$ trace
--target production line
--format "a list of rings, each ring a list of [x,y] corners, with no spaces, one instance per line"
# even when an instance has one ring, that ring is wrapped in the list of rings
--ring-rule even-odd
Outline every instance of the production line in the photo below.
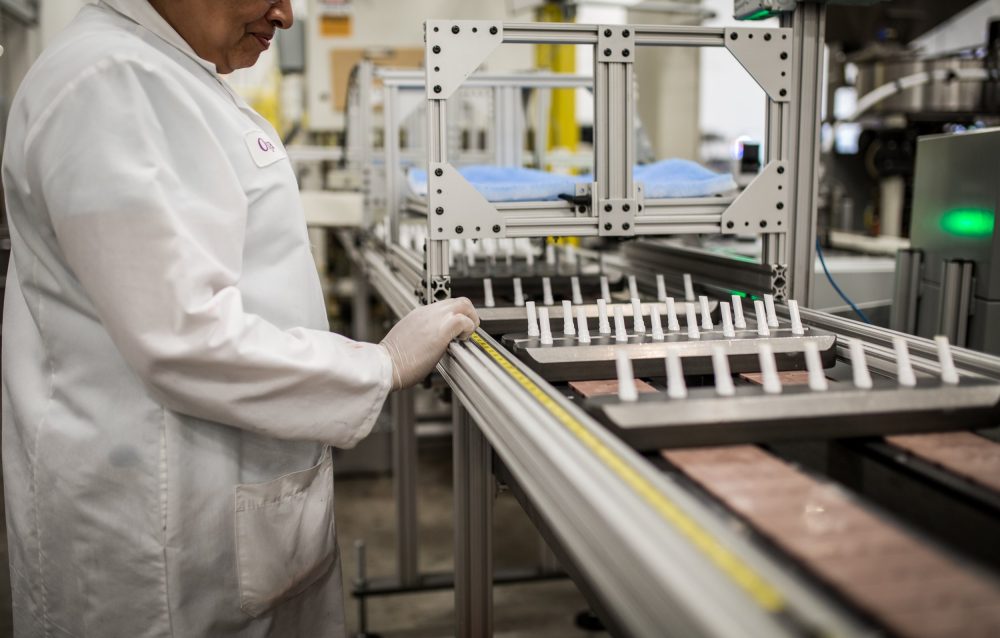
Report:
[[[356,260],[377,293],[397,313],[434,299],[468,295],[480,312],[481,328],[469,343],[455,344],[439,370],[454,396],[457,630],[462,636],[491,633],[491,476],[509,486],[601,619],[614,635],[993,635],[1000,630],[998,563],[976,564],[991,551],[980,544],[953,551],[870,498],[795,457],[794,444],[853,439],[867,450],[888,445],[895,471],[912,470],[911,458],[935,467],[931,490],[958,481],[997,498],[994,473],[1000,447],[989,430],[1000,423],[1000,361],[953,347],[942,336],[932,341],[866,326],[801,307],[792,295],[809,287],[790,262],[792,253],[809,254],[810,238],[794,247],[796,218],[764,192],[790,197],[809,180],[810,167],[788,159],[787,115],[805,107],[748,61],[745,65],[768,92],[772,141],[761,175],[739,195],[644,200],[642,183],[633,184],[628,136],[615,137],[616,118],[598,119],[595,180],[554,201],[496,201],[448,164],[445,106],[454,85],[427,84],[428,193],[403,196],[380,231],[357,240]],[[565,41],[596,44],[625,35],[625,45],[691,42],[714,47],[753,37],[749,31],[683,29],[576,25],[500,25],[432,20],[427,25],[429,60],[444,40],[433,33],[490,33],[505,42]],[[752,225],[762,238],[763,256],[757,265],[657,244],[655,236],[717,232]],[[617,54],[605,65],[597,57],[595,108],[623,97],[628,120],[631,61]],[[799,4],[787,30],[756,30],[760,44],[793,37],[800,56],[808,56],[808,31],[822,7]],[[627,244],[557,245],[530,237],[637,237],[651,240]],[[810,69],[789,64],[782,77],[794,67],[807,87]]]

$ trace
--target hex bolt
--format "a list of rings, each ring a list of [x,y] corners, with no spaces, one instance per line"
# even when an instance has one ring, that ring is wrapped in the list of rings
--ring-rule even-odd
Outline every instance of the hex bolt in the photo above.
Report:
[[[604,207],[605,212],[611,212],[613,208],[611,204],[606,204]]]
[[[454,25],[451,30],[453,34],[457,34],[460,33],[460,28],[458,25]]]
[[[494,233],[498,233],[502,230],[501,229],[500,225],[495,225],[491,228]]]
[[[622,52],[623,57],[629,57],[630,53],[630,50],[628,49],[623,49]]]
[[[434,172],[435,176],[441,177],[443,175],[443,171],[441,168],[437,168]]]
[[[459,234],[463,233],[464,232],[464,228],[460,225],[455,227],[455,232]]]
[[[625,204],[622,206],[622,210],[625,212],[629,212],[630,208],[630,206],[629,204]]]
[[[606,48],[603,52],[604,56],[609,57],[612,55],[612,51],[610,48]]]
[[[432,52],[435,54],[439,54],[441,51],[441,47],[437,45],[436,45],[432,48]]]
[[[433,89],[435,93],[441,93],[442,89],[443,88],[439,85],[435,85]]]
[[[607,37],[611,37],[612,35],[612,30],[610,29],[605,29],[604,32],[604,36]]]
[[[435,213],[438,215],[443,215],[444,211],[443,207],[440,207],[440,206],[435,209]]]
[[[490,33],[494,35],[498,34],[498,30],[496,26],[491,26],[490,29]]]

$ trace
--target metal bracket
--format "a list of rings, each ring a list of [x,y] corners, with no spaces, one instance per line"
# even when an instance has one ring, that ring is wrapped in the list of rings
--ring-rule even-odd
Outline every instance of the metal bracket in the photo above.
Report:
[[[441,20],[427,20],[425,24],[426,52],[425,57],[427,99],[448,99],[461,85],[489,56],[503,42],[503,21]]]
[[[777,301],[782,302],[788,298],[787,287],[788,278],[787,275],[787,264],[771,264],[771,291]]]
[[[762,88],[771,100],[779,102],[790,102],[792,79],[792,30],[787,28],[762,29],[758,28],[738,28],[726,28],[724,38],[726,47]]]
[[[722,214],[720,225],[722,235],[729,235],[741,233],[787,233],[788,215],[790,205],[788,181],[788,172],[784,161],[778,160],[768,163],[761,173],[745,188]]]
[[[598,214],[598,234],[602,237],[634,237],[636,229],[635,219],[637,210],[637,206],[634,199],[625,199],[607,198],[594,201],[594,209]]]
[[[633,27],[625,25],[599,25],[598,30],[598,39],[595,51],[595,61],[602,62],[633,63],[635,56],[635,36]]]
[[[428,180],[428,212],[427,210],[430,239],[471,239],[504,237],[505,221],[493,205],[482,196],[454,167],[447,163],[430,164]]]

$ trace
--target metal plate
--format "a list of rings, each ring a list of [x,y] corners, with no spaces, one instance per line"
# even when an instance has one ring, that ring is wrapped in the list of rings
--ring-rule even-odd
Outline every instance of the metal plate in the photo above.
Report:
[[[702,331],[700,339],[688,339],[686,329],[666,334],[663,342],[653,341],[649,335],[639,336],[631,335],[627,343],[619,343],[609,336],[592,337],[590,345],[580,345],[575,337],[565,337],[558,334],[560,325],[554,324],[554,344],[542,345],[538,338],[519,334],[504,335],[503,344],[530,367],[550,382],[616,378],[615,352],[623,349],[632,361],[636,377],[664,377],[667,351],[676,351],[682,358],[685,375],[708,375],[713,373],[712,352],[715,346],[722,345],[727,354],[732,374],[760,371],[758,349],[762,343],[770,344],[775,354],[778,370],[802,370],[805,366],[803,353],[805,341],[814,341],[818,345],[824,365],[828,367],[834,365],[836,336],[807,327],[805,336],[792,335],[789,327],[772,329],[770,337],[761,337],[751,330],[736,331],[736,338],[724,338],[721,330]]]
[[[477,308],[480,318],[482,328],[491,334],[504,335],[505,343],[509,335],[514,338],[527,338],[525,334],[527,315],[524,307],[507,306],[491,308]],[[568,295],[559,295],[555,280],[553,280],[553,294],[556,304],[551,306],[545,306],[549,311],[550,322],[563,319],[562,299],[569,299]],[[614,319],[610,305],[621,305],[624,317],[629,320],[634,316],[631,304],[619,293],[612,292],[613,301],[609,306],[609,321],[613,324]],[[598,306],[594,304],[574,305],[574,321],[576,317],[576,309],[580,307],[584,308],[587,318],[596,320],[599,316]],[[648,325],[648,307],[654,304],[659,310],[665,325],[665,304],[656,302],[642,302],[642,306]],[[688,302],[677,300],[675,306],[679,321],[683,324]],[[540,284],[532,293],[526,288],[525,295],[530,301],[532,297],[537,298],[541,296]],[[709,300],[709,308],[715,320],[717,316],[718,300]],[[596,325],[591,325],[591,335],[595,343],[599,343]],[[562,324],[553,324],[554,334],[561,332]],[[696,302],[692,302],[696,312],[700,312],[700,305]],[[496,283],[494,289],[496,295]]]
[[[768,395],[758,386],[739,386],[734,397],[718,397],[713,388],[691,388],[687,400],[669,400],[665,393],[641,395],[636,403],[622,403],[615,397],[598,397],[585,401],[585,408],[629,444],[642,450],[678,447],[762,443],[771,441],[861,437],[949,430],[963,430],[1000,423],[1000,385],[990,381],[963,378],[960,386],[947,386],[934,379],[920,379],[916,388],[900,388],[893,380],[877,377],[873,390],[859,390],[851,386],[820,393],[801,386],[785,387],[781,395]]]

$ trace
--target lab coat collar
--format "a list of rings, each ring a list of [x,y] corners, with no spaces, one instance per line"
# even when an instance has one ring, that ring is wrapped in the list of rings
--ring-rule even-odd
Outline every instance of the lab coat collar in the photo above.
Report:
[[[101,4],[105,5],[153,33],[191,58],[214,75],[218,75],[217,68],[215,64],[200,57],[193,49],[155,9],[147,0],[101,0]]]

